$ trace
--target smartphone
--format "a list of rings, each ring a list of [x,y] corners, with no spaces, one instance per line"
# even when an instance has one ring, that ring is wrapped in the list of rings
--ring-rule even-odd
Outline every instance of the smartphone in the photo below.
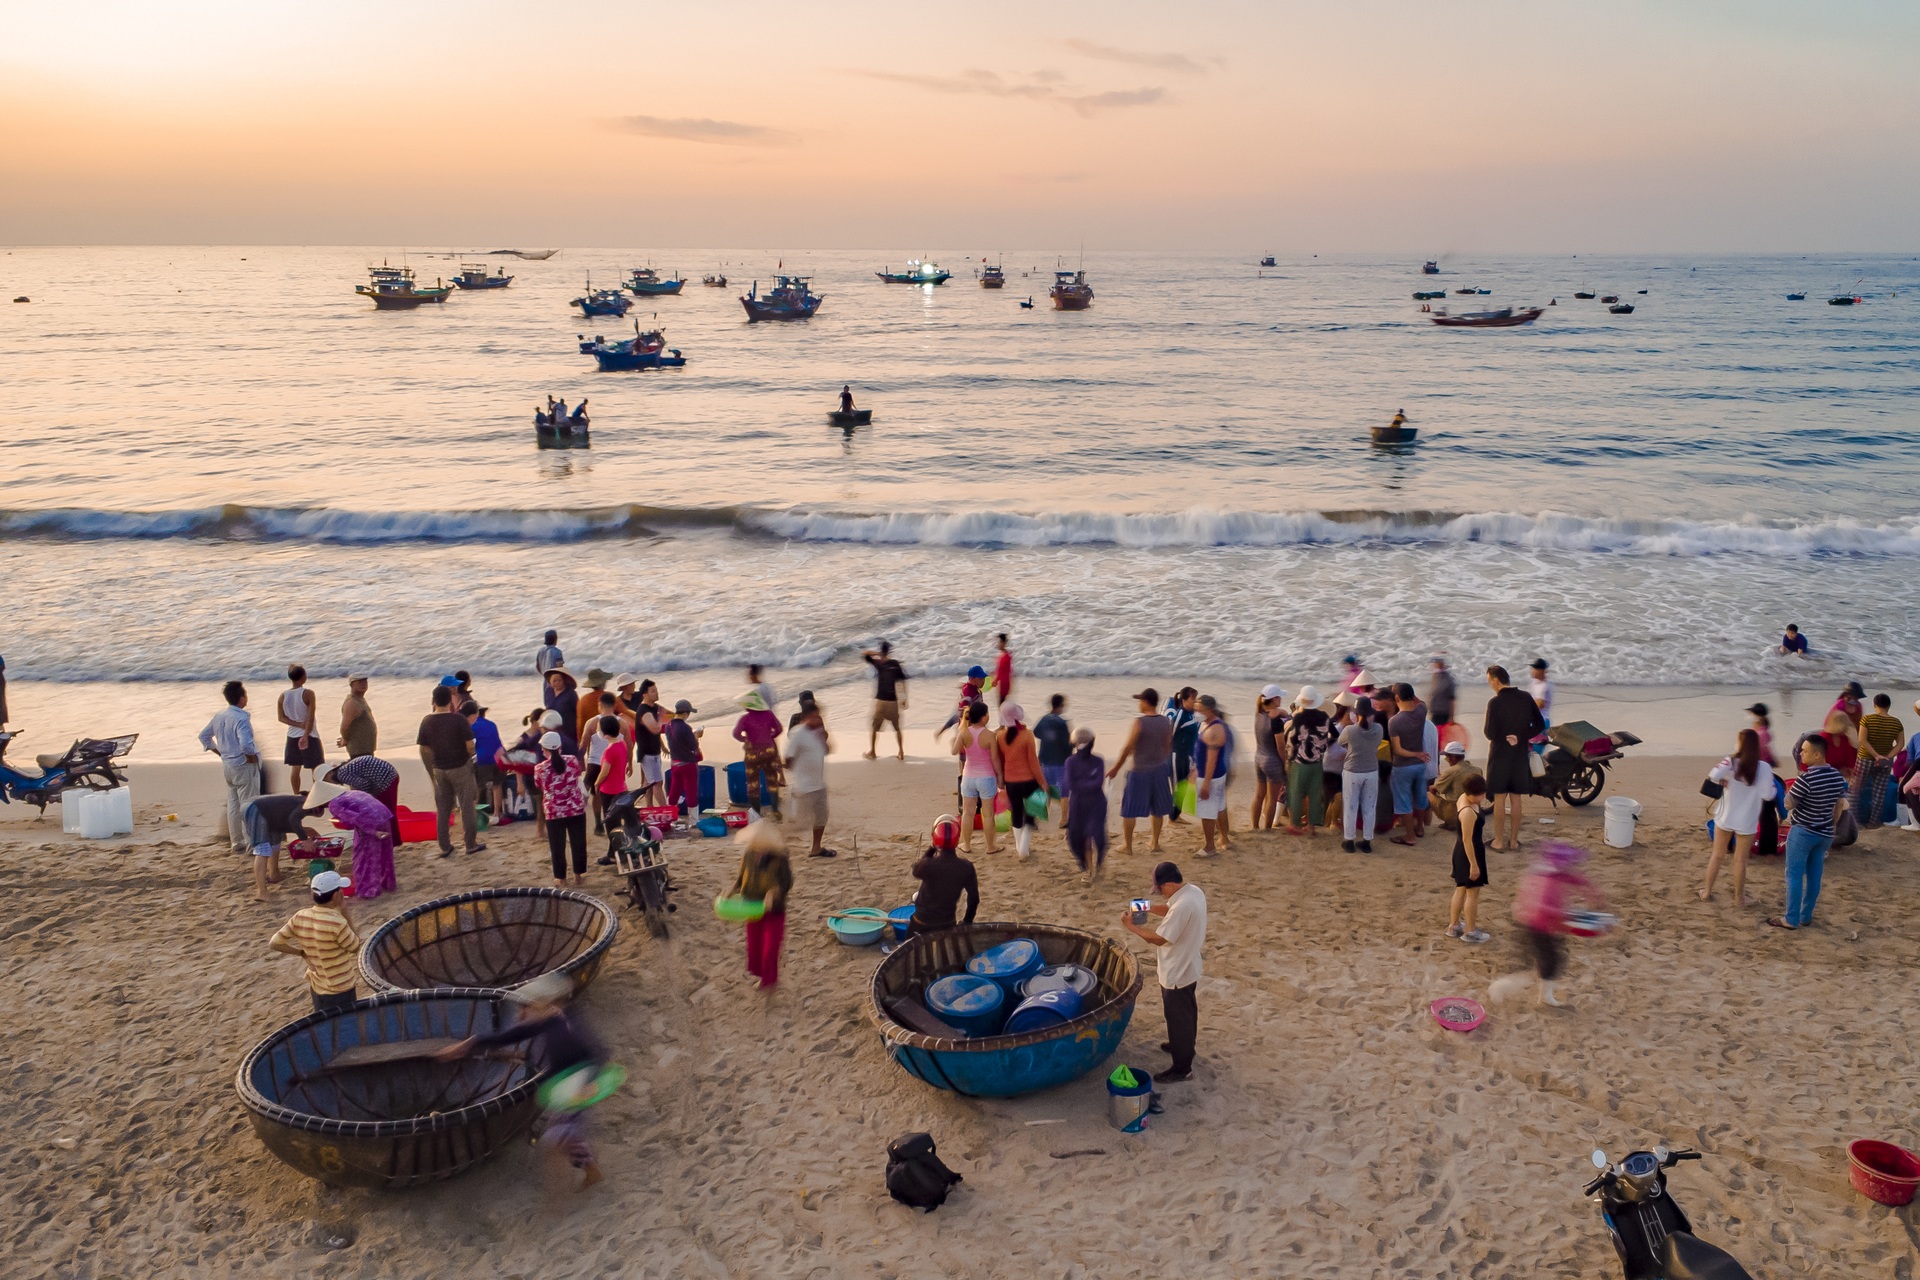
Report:
[[[1149,899],[1133,899],[1130,904],[1133,914],[1133,923],[1137,926],[1145,926],[1150,918],[1149,908],[1150,904]]]

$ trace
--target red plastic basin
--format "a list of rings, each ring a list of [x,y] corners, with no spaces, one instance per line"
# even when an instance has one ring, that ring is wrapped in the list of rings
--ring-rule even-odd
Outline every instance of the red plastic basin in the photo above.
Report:
[[[1855,1140],[1848,1147],[1850,1180],[1855,1189],[1880,1204],[1896,1207],[1911,1204],[1920,1185],[1920,1156],[1894,1144],[1876,1140]]]

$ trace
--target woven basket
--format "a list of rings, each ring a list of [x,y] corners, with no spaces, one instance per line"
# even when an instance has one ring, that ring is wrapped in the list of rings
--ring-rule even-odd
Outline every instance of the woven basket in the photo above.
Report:
[[[551,888],[508,888],[475,891],[422,904],[386,922],[362,946],[359,965],[369,986],[379,992],[449,988],[513,989],[552,971],[568,975],[578,991],[591,982],[619,930],[616,913],[604,903],[584,893]]]

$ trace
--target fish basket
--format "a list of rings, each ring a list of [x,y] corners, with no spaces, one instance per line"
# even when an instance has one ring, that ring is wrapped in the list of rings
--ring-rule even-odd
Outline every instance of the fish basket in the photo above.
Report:
[[[616,913],[599,899],[571,890],[528,887],[480,890],[424,903],[384,923],[362,946],[359,965],[369,986],[379,992],[449,988],[513,989],[553,971],[563,973],[579,991],[593,980],[619,929]]]

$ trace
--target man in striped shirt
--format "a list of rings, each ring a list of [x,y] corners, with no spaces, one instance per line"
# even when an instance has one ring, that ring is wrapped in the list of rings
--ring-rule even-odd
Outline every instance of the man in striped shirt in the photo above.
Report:
[[[306,963],[306,975],[315,1012],[322,1013],[350,1009],[355,1001],[356,963],[359,940],[347,915],[340,891],[351,886],[351,880],[329,869],[315,876],[310,885],[314,904],[296,913],[268,942],[273,950],[302,957]]]
[[[1784,914],[1766,920],[1770,926],[1791,930],[1808,926],[1819,895],[1825,856],[1834,839],[1836,818],[1847,794],[1847,782],[1840,772],[1826,763],[1826,741],[1819,735],[1809,735],[1800,745],[1802,772],[1788,790],[1787,802],[1792,821],[1785,852],[1786,902]]]

